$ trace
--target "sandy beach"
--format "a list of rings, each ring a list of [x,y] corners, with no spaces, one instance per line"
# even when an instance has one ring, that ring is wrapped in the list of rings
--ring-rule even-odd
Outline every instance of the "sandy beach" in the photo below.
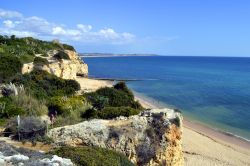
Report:
[[[250,166],[250,142],[245,141],[235,137],[226,134],[200,124],[190,121],[184,117],[183,139],[183,148],[185,163],[186,166],[198,166],[203,165],[203,166],[226,165],[231,165],[240,166],[246,165]],[[112,86],[113,82],[111,81],[99,80],[84,78],[78,78],[77,80],[81,85],[81,89],[84,91],[93,91],[101,87]],[[157,108],[159,107],[158,103],[150,100],[142,96],[135,93],[135,98],[146,108]]]

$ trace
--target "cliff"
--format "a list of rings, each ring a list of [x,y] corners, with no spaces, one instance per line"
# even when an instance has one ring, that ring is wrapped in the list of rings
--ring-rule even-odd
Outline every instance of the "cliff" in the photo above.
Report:
[[[49,131],[48,136],[54,139],[56,144],[60,145],[81,146],[96,146],[115,150],[124,154],[134,163],[138,165],[156,166],[157,165],[183,165],[183,160],[181,136],[182,132],[182,116],[173,110],[169,109],[154,109],[147,111],[145,111],[137,115],[126,118],[127,117],[121,117],[111,120],[107,120],[95,119],[74,125],[61,127],[52,129]]]
[[[33,63],[34,62],[24,64],[22,70],[22,74],[28,73],[35,69],[44,70],[48,72],[64,79],[76,79],[77,76],[88,76],[88,65],[82,61],[78,55],[75,51],[68,50],[64,50],[64,51],[69,57],[69,59],[63,59],[59,60],[53,57],[58,52],[56,51],[50,51],[49,56],[45,58],[48,60],[49,64],[45,65],[40,65],[42,64],[37,65]],[[35,56],[39,57],[41,56],[37,55]],[[46,57],[41,57],[44,58]]]

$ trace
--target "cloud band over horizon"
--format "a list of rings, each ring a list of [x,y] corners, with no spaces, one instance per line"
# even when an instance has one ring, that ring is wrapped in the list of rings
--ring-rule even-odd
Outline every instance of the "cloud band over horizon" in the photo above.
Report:
[[[134,34],[127,32],[117,32],[111,28],[103,28],[98,30],[94,30],[92,25],[88,25],[79,23],[73,28],[69,28],[65,25],[51,22],[43,18],[35,16],[26,17],[22,13],[15,11],[0,9],[0,30],[3,35],[15,35],[19,37],[33,37],[40,38],[45,40],[49,40],[58,39],[64,42],[79,42],[89,44],[94,43],[96,44],[107,43],[115,45],[119,45],[132,43],[136,40],[136,36]]]

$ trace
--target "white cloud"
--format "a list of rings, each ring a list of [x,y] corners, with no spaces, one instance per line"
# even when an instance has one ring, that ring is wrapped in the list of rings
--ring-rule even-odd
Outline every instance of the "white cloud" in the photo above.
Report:
[[[21,13],[14,11],[12,11],[0,9],[0,18],[6,19],[11,18],[22,18],[23,17]]]
[[[0,23],[0,32],[9,35],[14,35],[23,37],[28,36],[36,37],[48,40],[51,40],[56,38],[66,42],[75,41],[86,43],[97,43],[124,44],[129,43],[134,41],[135,35],[127,32],[119,33],[114,30],[115,29],[109,28],[105,28],[95,31],[93,31],[92,25],[87,25],[79,23],[73,28],[67,28],[67,26],[50,22],[43,18],[35,16],[29,17],[24,16],[19,12],[0,9],[0,20],[3,20],[1,25]]]
[[[105,29],[101,29],[99,32],[99,35],[107,39],[114,39],[119,38],[119,34],[116,33],[113,29],[109,28]]]
[[[89,32],[92,28],[92,26],[90,25],[77,24],[77,28],[83,31],[84,32]]]
[[[52,30],[52,34],[55,35],[65,35],[66,34],[65,30],[61,27],[54,27]]]
[[[3,21],[3,24],[8,28],[14,28],[15,26],[15,24],[10,20],[7,20]]]

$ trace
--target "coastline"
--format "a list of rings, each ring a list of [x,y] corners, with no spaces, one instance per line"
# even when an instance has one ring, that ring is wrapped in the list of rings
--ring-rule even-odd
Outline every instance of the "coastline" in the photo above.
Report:
[[[184,117],[183,124],[184,124],[182,140],[183,144],[183,152],[185,161],[185,165],[190,165],[195,166],[201,165],[205,166],[214,165],[250,165],[250,142],[248,142],[235,136],[225,133],[196,122],[194,122]],[[115,80],[103,80],[83,78],[79,78],[76,80],[80,83],[82,91],[94,91],[99,88],[107,86],[110,87],[115,83]],[[137,100],[141,103],[143,107],[148,108],[158,108],[169,107],[165,104],[161,103],[142,94],[137,92],[133,91],[136,100]]]
[[[231,134],[221,131],[215,129],[207,126],[203,124],[196,122],[193,121],[185,117],[183,117],[183,121],[184,127],[185,127],[199,133],[212,139],[218,139],[225,142],[239,146],[243,148],[245,148],[250,149],[250,141],[244,140],[246,139],[238,137],[235,135]],[[164,105],[155,101],[154,102],[152,98],[152,101],[146,97],[145,97],[137,92],[133,91],[133,92],[135,95],[135,99],[139,101],[145,108],[162,108],[167,106],[165,105]]]
[[[232,135],[206,126],[200,123],[194,122],[184,117],[183,120],[183,134],[182,138],[183,142],[183,150],[185,162],[185,165],[197,166],[201,165],[205,166],[214,165],[250,165],[250,142]],[[141,94],[134,92],[136,100],[137,100],[146,108],[159,108],[166,107],[166,105],[158,105],[158,103],[153,101],[145,96],[145,97]]]

